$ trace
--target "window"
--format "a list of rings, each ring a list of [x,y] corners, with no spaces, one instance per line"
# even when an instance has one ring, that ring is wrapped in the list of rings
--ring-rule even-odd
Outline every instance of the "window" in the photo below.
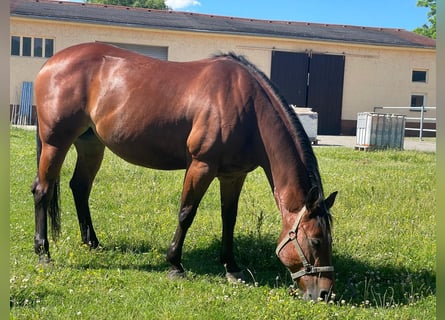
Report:
[[[426,101],[425,96],[424,94],[415,94],[411,95],[411,102],[410,106],[413,108],[416,108],[425,106]],[[420,109],[413,109],[410,111],[420,111]]]
[[[45,57],[48,58],[52,56],[54,52],[54,40],[52,39],[45,39]]]
[[[31,37],[11,36],[11,55],[15,56],[38,57],[43,57],[47,58],[51,57],[54,53],[54,39],[36,38]]]
[[[42,57],[43,55],[43,46],[42,48],[43,39],[41,38],[34,38],[34,57]]]
[[[413,70],[412,73],[412,82],[421,82],[426,83],[427,77],[427,71],[417,70]]]
[[[23,45],[22,56],[31,56],[31,37],[23,37],[22,42],[23,40]]]
[[[16,36],[12,36],[11,39],[11,55],[14,55],[19,56],[20,54],[20,37]]]

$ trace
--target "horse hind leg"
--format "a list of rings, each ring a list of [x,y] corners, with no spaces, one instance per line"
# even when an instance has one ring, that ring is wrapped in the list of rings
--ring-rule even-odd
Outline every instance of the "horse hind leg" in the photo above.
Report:
[[[89,198],[94,179],[102,163],[104,152],[104,146],[98,139],[92,130],[90,129],[78,138],[74,143],[77,153],[77,159],[74,173],[70,182],[70,187],[72,191],[77,213],[81,235],[82,242],[92,248],[98,248],[99,242],[93,227],[89,206]]]
[[[47,224],[47,216],[50,215],[51,226],[53,239],[56,240],[60,232],[59,189],[59,176],[61,167],[67,151],[69,147],[58,147],[43,143],[39,145],[38,154],[38,172],[32,186],[32,192],[34,197],[35,213],[35,229],[34,248],[42,263],[49,262],[50,258]]]

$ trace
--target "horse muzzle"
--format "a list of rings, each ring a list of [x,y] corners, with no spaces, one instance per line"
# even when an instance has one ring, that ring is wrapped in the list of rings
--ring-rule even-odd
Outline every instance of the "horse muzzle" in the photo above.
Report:
[[[303,300],[309,301],[318,302],[322,301],[327,302],[334,297],[333,293],[334,281],[330,278],[315,276],[304,276],[294,281],[294,285],[300,289],[298,291],[302,292],[302,296],[297,294],[293,296],[299,296],[303,298]]]

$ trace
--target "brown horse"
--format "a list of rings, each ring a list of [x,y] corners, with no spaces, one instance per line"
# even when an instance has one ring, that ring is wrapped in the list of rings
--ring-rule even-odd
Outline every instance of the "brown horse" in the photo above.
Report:
[[[38,154],[38,173],[32,187],[35,204],[35,251],[44,263],[50,259],[47,231],[47,215],[49,215],[54,238],[60,231],[58,181],[62,164],[71,144],[76,145],[77,159],[74,173],[70,183],[76,207],[83,242],[94,248],[99,244],[91,219],[88,201],[93,181],[102,161],[105,146],[122,158],[134,164],[163,170],[186,169],[179,211],[179,222],[166,258],[171,265],[170,276],[183,276],[185,271],[181,263],[182,250],[187,230],[193,222],[199,203],[214,177],[219,179],[223,223],[221,261],[225,266],[228,277],[238,277],[241,270],[235,261],[233,250],[233,236],[240,193],[247,173],[260,166],[264,169],[282,216],[282,228],[276,255],[290,271],[293,279],[305,293],[304,298],[315,300],[329,297],[333,284],[331,225],[330,207],[334,204],[336,192],[325,199],[316,159],[309,140],[297,117],[263,73],[245,59],[232,54],[222,55],[199,61],[182,63],[161,61],[100,43],[88,43],[74,46],[61,51],[48,60],[39,73],[35,81],[38,122],[38,139],[41,149]]]

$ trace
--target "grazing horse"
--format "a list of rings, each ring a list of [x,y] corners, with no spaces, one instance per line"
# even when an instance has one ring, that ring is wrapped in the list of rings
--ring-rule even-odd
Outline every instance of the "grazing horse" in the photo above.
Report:
[[[82,241],[95,249],[99,243],[92,222],[88,201],[94,178],[100,167],[105,147],[130,163],[146,167],[165,170],[186,169],[176,231],[167,253],[167,260],[171,265],[170,276],[183,276],[185,272],[181,262],[183,245],[187,231],[192,223],[201,199],[215,176],[220,180],[221,213],[223,222],[221,260],[229,277],[238,277],[241,270],[235,261],[233,250],[233,236],[240,193],[247,174],[259,166],[263,167],[282,217],[282,228],[276,252],[280,260],[290,271],[293,279],[303,291],[306,299],[316,300],[329,297],[334,282],[332,262],[331,217],[329,210],[335,201],[336,191],[325,199],[317,163],[311,144],[299,120],[265,75],[243,57],[228,54],[191,62],[169,62],[157,60],[102,43],[85,43],[62,50],[47,61],[34,81],[38,121],[38,172],[32,187],[35,205],[35,251],[43,263],[51,260],[47,232],[47,216],[49,216],[54,240],[60,232],[59,192],[58,183],[62,164],[70,146],[74,144],[77,151],[77,163],[70,183],[78,216]]]

